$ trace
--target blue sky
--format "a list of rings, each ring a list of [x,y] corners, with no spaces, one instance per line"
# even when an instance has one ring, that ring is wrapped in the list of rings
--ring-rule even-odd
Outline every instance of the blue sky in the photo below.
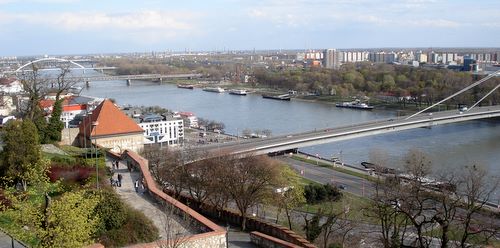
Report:
[[[44,55],[126,52],[133,52],[201,50],[224,50],[281,49],[404,47],[500,47],[500,0],[280,0],[216,0],[212,1],[178,0],[143,0],[139,1],[125,0],[0,0],[0,56],[23,55]]]

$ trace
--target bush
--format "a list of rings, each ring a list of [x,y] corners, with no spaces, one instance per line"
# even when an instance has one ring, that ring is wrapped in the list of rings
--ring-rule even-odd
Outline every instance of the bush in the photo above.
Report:
[[[107,230],[118,229],[122,227],[127,218],[127,212],[124,204],[119,197],[115,192],[108,190],[104,189],[99,192],[101,199],[95,210],[96,214],[100,216],[100,222],[97,233],[100,235],[104,233]]]
[[[64,184],[65,183],[77,183],[83,186],[87,180],[94,171],[94,169],[90,167],[85,167],[76,165],[71,167],[69,167],[62,165],[52,165],[49,170],[48,175],[51,182],[54,182],[58,180],[62,180]]]
[[[311,183],[311,184],[306,185],[304,189],[304,196],[308,204],[313,204],[320,203],[326,201],[335,201],[339,200],[342,196],[342,194],[338,189],[338,188],[330,184],[326,184],[322,185],[314,183],[315,184]]]
[[[101,217],[101,222],[97,234],[101,243],[106,247],[121,247],[138,243],[153,242],[159,238],[159,233],[153,222],[146,217],[143,213],[124,204],[119,197],[114,191],[106,190],[100,191],[101,197],[101,201],[96,209],[96,213]]]

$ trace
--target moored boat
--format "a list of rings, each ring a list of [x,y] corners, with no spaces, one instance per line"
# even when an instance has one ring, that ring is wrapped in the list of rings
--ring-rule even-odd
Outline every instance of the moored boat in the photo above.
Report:
[[[229,94],[236,95],[243,95],[241,96],[247,95],[247,91],[243,89],[231,89],[233,90],[229,90]]]
[[[347,108],[363,109],[366,110],[371,110],[375,107],[365,104],[367,103],[362,103],[358,101],[355,101],[351,102],[346,102],[338,103],[337,102],[336,107]]]
[[[263,98],[272,99],[277,100],[290,101],[291,98],[289,94],[285,94],[281,95],[262,95]]]
[[[206,87],[202,89],[204,90],[202,91],[212,92],[219,93],[223,93],[225,90],[223,88],[219,87]]]
[[[178,84],[177,86],[178,88],[189,89],[194,89],[194,86],[192,85],[182,84]]]

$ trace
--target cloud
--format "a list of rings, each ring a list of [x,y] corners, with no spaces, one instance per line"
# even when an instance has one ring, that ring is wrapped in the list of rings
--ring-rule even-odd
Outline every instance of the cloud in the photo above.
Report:
[[[134,12],[120,13],[88,12],[39,13],[22,14],[0,13],[0,24],[5,23],[31,26],[66,32],[85,32],[100,33],[105,37],[124,37],[141,41],[158,42],[173,37],[178,37],[195,34],[198,32],[196,23],[198,16],[192,13],[174,12],[151,10],[144,10]]]
[[[64,4],[80,2],[80,0],[31,0],[27,1],[25,0],[0,0],[0,5],[4,4],[17,3],[19,4],[24,3],[24,4],[28,3],[32,3],[51,4]]]

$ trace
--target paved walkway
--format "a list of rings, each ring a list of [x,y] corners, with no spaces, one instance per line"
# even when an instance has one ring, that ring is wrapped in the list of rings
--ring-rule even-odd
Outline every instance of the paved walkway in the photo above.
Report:
[[[139,172],[129,172],[125,164],[120,162],[118,169],[114,169],[113,179],[117,180],[117,175],[120,174],[123,176],[121,187],[115,187],[116,191],[127,204],[144,213],[155,225],[158,229],[162,238],[180,236],[185,236],[193,234],[179,223],[178,217],[174,219],[165,213],[168,209],[163,208],[152,199],[148,194],[143,194],[144,191],[140,185],[137,193],[133,184],[137,180],[141,181],[141,176]],[[228,247],[233,248],[249,248],[258,247],[251,243],[249,233],[245,232],[241,232],[237,227],[230,226],[228,236]],[[111,169],[113,160],[107,157],[106,164]],[[168,230],[173,230],[175,231],[169,233]],[[225,226],[219,223],[219,225],[225,227]]]
[[[185,236],[193,234],[180,224],[178,216],[171,214],[164,214],[170,211],[169,210],[161,206],[153,201],[148,194],[144,194],[144,190],[141,183],[141,176],[139,172],[129,172],[125,164],[119,163],[119,169],[114,169],[113,179],[117,180],[117,174],[122,174],[123,178],[121,183],[121,187],[115,187],[116,191],[124,201],[134,208],[144,213],[156,226],[162,239],[171,238],[178,236]],[[111,169],[113,160],[108,159],[106,165]],[[137,179],[139,183],[139,187],[136,193],[134,183]]]
[[[24,248],[25,246],[19,243],[15,240],[14,240],[8,235],[1,231],[0,232],[0,247],[11,248]]]

